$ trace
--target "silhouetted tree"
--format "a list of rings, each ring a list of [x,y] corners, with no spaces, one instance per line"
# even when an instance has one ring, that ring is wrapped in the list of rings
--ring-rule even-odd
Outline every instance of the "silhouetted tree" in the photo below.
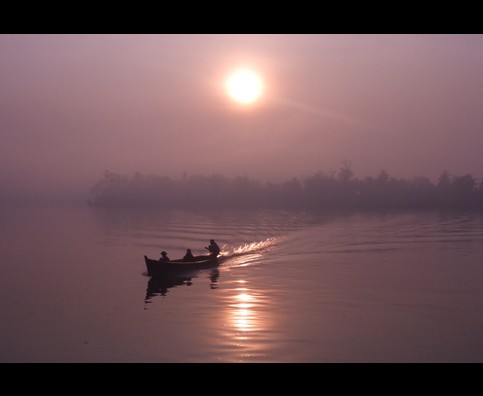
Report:
[[[354,174],[351,168],[351,163],[348,161],[343,161],[343,166],[341,167],[337,176],[338,181],[341,183],[349,183],[353,178]]]
[[[448,172],[445,169],[442,174],[440,176],[437,183],[437,186],[436,186],[439,191],[441,191],[445,192],[449,190],[451,183],[450,177]]]
[[[338,184],[337,180],[333,174],[328,174],[318,170],[313,176],[307,177],[304,181],[304,186],[306,193],[306,202],[308,206],[313,207],[323,206],[335,203],[335,194]]]
[[[474,206],[477,202],[476,183],[472,175],[468,174],[463,176],[455,176],[451,184],[452,188],[452,192],[455,198],[454,202],[458,205]]]
[[[300,181],[296,178],[292,178],[291,180],[278,184],[278,189],[277,194],[273,196],[273,200],[276,204],[276,206],[286,207],[293,208],[299,206],[302,198],[302,185]]]
[[[138,172],[131,177],[123,176],[106,170],[101,178],[91,190],[92,204],[102,206],[129,205],[142,205],[178,208],[195,207],[238,207],[315,208],[337,207],[372,208],[427,208],[434,207],[455,208],[478,207],[483,209],[483,180],[479,183],[470,174],[451,177],[447,171],[443,172],[435,185],[427,177],[415,177],[410,180],[392,178],[383,168],[375,178],[370,176],[361,180],[355,178],[349,162],[345,161],[336,176],[334,172],[326,172],[319,171],[301,180],[295,178],[279,183],[262,183],[244,176],[229,179],[219,173],[208,176],[184,174],[180,180],[174,180],[165,176],[144,175]]]

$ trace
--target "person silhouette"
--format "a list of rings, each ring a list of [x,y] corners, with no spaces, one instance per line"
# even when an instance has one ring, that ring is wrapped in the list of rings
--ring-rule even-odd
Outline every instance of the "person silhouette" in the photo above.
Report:
[[[217,243],[212,239],[210,240],[210,244],[208,247],[204,247],[211,253],[211,256],[216,257],[220,254],[220,249]]]
[[[191,249],[187,249],[187,251],[184,257],[183,256],[183,260],[188,261],[190,261],[194,259],[194,257],[191,251]]]
[[[164,251],[161,252],[161,256],[159,260],[160,261],[170,261],[169,257],[168,257],[166,252]]]

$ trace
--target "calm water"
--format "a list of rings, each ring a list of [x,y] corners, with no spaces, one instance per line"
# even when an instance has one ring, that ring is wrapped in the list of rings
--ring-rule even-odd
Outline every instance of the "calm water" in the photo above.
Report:
[[[76,207],[0,209],[0,362],[476,362],[483,362],[483,215],[472,213],[404,212],[392,213],[312,214],[304,212],[258,211],[210,213],[202,212],[105,210],[81,206]],[[199,255],[212,237],[222,248],[225,260],[217,270],[203,270],[173,279],[152,279],[146,276],[143,255],[158,259],[161,250],[166,250],[172,258],[182,257],[187,247]]]

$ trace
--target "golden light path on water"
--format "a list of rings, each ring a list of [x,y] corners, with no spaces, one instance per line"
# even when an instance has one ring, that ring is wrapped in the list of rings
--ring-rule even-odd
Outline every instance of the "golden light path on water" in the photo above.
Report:
[[[250,293],[250,289],[244,287],[240,287],[235,290],[240,293],[233,296],[233,303],[229,305],[232,308],[231,313],[231,320],[234,328],[240,332],[236,339],[243,340],[247,338],[245,333],[256,329],[257,325],[255,312],[252,309],[256,302],[256,297]],[[246,283],[243,279],[238,281],[242,285]]]
[[[228,333],[228,341],[235,346],[239,350],[238,357],[238,361],[256,360],[260,359],[266,352],[266,343],[265,336],[273,326],[273,320],[270,315],[267,315],[267,310],[261,310],[262,306],[266,303],[259,292],[249,288],[246,280],[241,279],[237,281],[239,287],[235,287],[235,294],[230,297],[230,302],[226,314],[226,321]],[[263,316],[260,312],[264,312]]]
[[[240,274],[240,278],[235,278],[227,296],[226,310],[224,316],[224,334],[225,342],[239,351],[232,356],[238,356],[237,361],[262,361],[267,351],[267,345],[273,341],[266,338],[268,334],[272,334],[276,320],[270,309],[266,309],[270,304],[270,297],[265,291],[251,287],[249,279]],[[264,251],[277,243],[278,238],[269,238],[262,241],[245,244],[234,249],[231,253],[231,257],[226,270],[235,275],[239,269],[253,265],[259,265]]]

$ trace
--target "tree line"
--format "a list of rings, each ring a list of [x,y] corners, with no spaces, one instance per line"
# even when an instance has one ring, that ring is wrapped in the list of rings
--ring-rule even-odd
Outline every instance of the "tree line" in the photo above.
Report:
[[[338,172],[328,172],[318,171],[311,175],[303,178],[293,178],[281,183],[262,182],[243,176],[228,178],[220,174],[214,174],[209,176],[193,175],[175,179],[165,176],[144,175],[139,172],[130,177],[107,171],[91,190],[90,204],[98,206],[157,206],[171,208],[283,208],[289,209],[304,208],[310,209],[324,208],[483,208],[483,180],[479,181],[469,174],[462,176],[452,176],[444,170],[435,184],[425,177],[415,177],[411,179],[396,179],[383,170],[375,177],[356,178],[349,164],[345,164]]]

